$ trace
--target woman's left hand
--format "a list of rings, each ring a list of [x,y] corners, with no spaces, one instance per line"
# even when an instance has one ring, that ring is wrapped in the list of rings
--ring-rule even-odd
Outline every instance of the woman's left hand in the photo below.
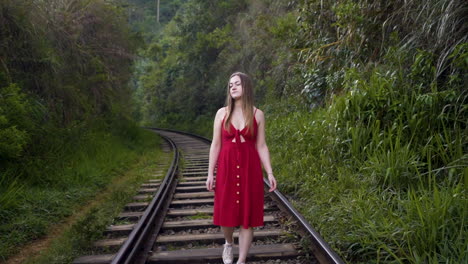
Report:
[[[269,174],[268,177],[269,182],[270,186],[269,192],[271,192],[275,190],[277,186],[277,183],[275,177],[271,174]]]

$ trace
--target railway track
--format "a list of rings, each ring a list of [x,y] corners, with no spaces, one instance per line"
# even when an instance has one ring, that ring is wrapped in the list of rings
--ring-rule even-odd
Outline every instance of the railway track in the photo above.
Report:
[[[73,261],[77,264],[93,263],[222,263],[221,256],[224,239],[220,229],[212,224],[213,203],[214,193],[206,191],[205,182],[208,168],[210,140],[194,135],[177,131],[153,129],[167,140],[166,148],[173,150],[173,161],[163,180],[152,180],[142,185],[139,194],[133,197],[135,201],[126,205],[125,210],[118,218],[129,222],[109,227],[105,230],[108,238],[94,242],[94,246],[99,254],[79,257]],[[293,207],[279,191],[271,193],[265,191],[264,220],[265,226],[254,229],[254,241],[249,252],[248,263],[343,263],[339,257],[323,240]],[[235,244],[237,244],[238,233],[234,232]],[[265,182],[265,189],[269,188],[267,180]],[[235,246],[234,255],[238,254]]]

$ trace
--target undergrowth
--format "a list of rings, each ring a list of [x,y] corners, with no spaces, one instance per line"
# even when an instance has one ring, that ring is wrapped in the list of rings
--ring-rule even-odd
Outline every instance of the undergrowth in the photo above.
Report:
[[[29,164],[20,164],[15,168],[14,164],[9,166],[10,171],[3,171],[0,175],[0,200],[2,204],[0,211],[0,260],[4,260],[19,250],[21,246],[32,240],[40,238],[46,235],[52,225],[73,214],[76,209],[106,187],[116,176],[120,175],[130,168],[145,153],[153,149],[158,149],[159,140],[152,133],[133,126],[129,124],[112,128],[119,131],[104,129],[97,125],[82,129],[78,132],[64,133],[62,137],[52,139],[44,156],[28,160]]]
[[[302,107],[292,99],[265,106],[267,121],[267,139],[280,190],[286,192],[297,204],[304,215],[349,263],[464,263],[468,262],[467,245],[468,229],[466,223],[468,215],[466,186],[468,182],[468,139],[466,106],[468,94],[460,86],[442,87],[433,86],[429,92],[416,88],[397,70],[391,71],[383,67],[377,67],[370,73],[362,74],[353,69],[346,71],[344,85],[346,89],[339,95],[334,96],[324,107],[312,109]]]
[[[102,253],[93,248],[92,243],[97,240],[104,238],[104,233],[105,227],[109,225],[124,224],[125,221],[114,219],[123,209],[126,203],[130,202],[142,183],[149,179],[154,179],[154,175],[156,171],[161,171],[164,176],[169,166],[170,162],[164,162],[165,159],[172,157],[172,153],[164,153],[158,145],[161,140],[153,132],[145,138],[151,147],[146,149],[133,163],[128,170],[122,173],[116,177],[115,181],[107,186],[102,196],[96,203],[80,215],[74,223],[65,229],[63,233],[52,241],[50,247],[38,257],[30,257],[25,263],[45,264],[54,263],[70,263],[76,258],[83,255],[90,255]]]

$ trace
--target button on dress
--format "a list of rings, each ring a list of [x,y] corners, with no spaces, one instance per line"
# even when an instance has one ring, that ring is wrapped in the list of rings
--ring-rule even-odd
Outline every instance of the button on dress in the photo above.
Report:
[[[217,163],[217,169],[215,189],[214,208],[213,221],[215,225],[231,227],[241,226],[244,228],[263,226],[263,214],[264,198],[263,177],[260,158],[256,146],[256,140],[258,127],[254,112],[253,129],[253,135],[248,131],[247,126],[240,130],[236,129],[231,123],[229,127],[230,133],[224,127],[225,117],[222,122],[222,126],[221,139],[222,143]],[[244,138],[245,142],[241,142],[241,136]],[[232,142],[234,138],[236,142]]]

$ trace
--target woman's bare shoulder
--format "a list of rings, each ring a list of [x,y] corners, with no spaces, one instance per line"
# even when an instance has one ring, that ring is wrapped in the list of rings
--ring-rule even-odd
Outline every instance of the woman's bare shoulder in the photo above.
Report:
[[[256,116],[259,115],[263,116],[264,114],[264,112],[260,109],[256,107],[254,107],[254,111]]]
[[[256,118],[258,122],[260,122],[264,120],[264,112],[258,108],[254,107],[255,109],[255,118]]]
[[[226,113],[226,107],[223,107],[218,109],[216,114],[215,119],[218,119],[223,118]]]
[[[225,114],[227,111],[227,107],[221,107],[223,108],[219,108],[217,112],[217,114]]]

